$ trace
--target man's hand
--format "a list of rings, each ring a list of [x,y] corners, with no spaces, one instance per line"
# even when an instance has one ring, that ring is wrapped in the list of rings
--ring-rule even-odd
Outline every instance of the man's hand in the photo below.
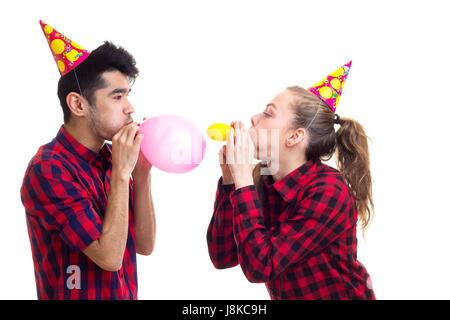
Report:
[[[102,225],[102,232],[101,236],[86,247],[82,252],[101,268],[108,271],[117,271],[122,267],[122,263],[127,241],[128,231],[129,209],[129,188],[130,174],[135,168],[143,135],[139,134],[135,136],[140,127],[135,123],[132,123],[123,127],[112,139],[112,164],[110,188],[108,196],[107,204]]]
[[[142,134],[136,134],[140,128],[137,123],[132,123],[125,126],[112,138],[112,172],[117,175],[119,175],[124,178],[129,178],[137,163],[140,151],[140,145],[144,135]]]
[[[134,179],[140,176],[150,173],[151,167],[152,169],[152,164],[146,159],[142,152],[143,151],[140,151],[136,165],[132,173],[133,179]]]
[[[135,232],[136,253],[144,255],[150,255],[153,251],[155,242],[156,224],[152,195],[151,194],[151,177],[150,173],[152,165],[145,157],[141,150],[140,150],[137,162],[132,174],[134,185],[134,210]],[[145,121],[146,118],[142,119]]]

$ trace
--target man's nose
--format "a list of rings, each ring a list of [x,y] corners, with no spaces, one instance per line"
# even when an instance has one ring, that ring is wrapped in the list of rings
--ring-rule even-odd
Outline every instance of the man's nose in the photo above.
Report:
[[[126,114],[132,114],[136,111],[135,110],[131,103],[128,100],[127,105],[124,111],[125,111]]]

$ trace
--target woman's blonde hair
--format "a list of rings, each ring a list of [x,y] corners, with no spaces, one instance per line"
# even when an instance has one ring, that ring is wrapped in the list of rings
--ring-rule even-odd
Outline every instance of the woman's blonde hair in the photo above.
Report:
[[[292,128],[305,128],[309,134],[309,142],[306,148],[305,155],[307,160],[318,159],[325,161],[329,160],[335,154],[337,168],[347,183],[354,199],[360,223],[364,234],[373,216],[374,206],[372,198],[372,184],[368,144],[368,138],[362,125],[354,119],[346,118],[340,118],[340,127],[336,132],[334,128],[335,120],[335,114],[324,101],[304,88],[296,86],[286,88],[295,95],[293,106],[295,116],[291,124]],[[253,172],[254,181],[261,201],[265,200],[264,190],[260,176],[261,162],[255,168]]]

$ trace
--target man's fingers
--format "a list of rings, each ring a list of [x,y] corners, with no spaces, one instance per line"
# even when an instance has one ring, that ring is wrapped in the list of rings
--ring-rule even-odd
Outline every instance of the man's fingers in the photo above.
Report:
[[[140,128],[136,123],[133,123],[128,125],[129,127],[127,130],[127,138],[126,136],[127,141],[129,144],[133,144],[134,142],[135,136],[136,138],[136,133],[138,132]]]
[[[124,126],[114,135],[113,139],[118,140],[116,141],[122,140],[120,139],[124,136],[126,137],[128,129],[128,125],[125,126]]]
[[[144,137],[144,135],[142,134],[137,134],[137,135],[134,140],[133,143],[136,148],[139,148],[142,141]]]
[[[117,140],[127,140],[129,135],[129,132],[132,127],[134,124],[134,123],[123,126],[118,132],[117,132],[115,136]]]

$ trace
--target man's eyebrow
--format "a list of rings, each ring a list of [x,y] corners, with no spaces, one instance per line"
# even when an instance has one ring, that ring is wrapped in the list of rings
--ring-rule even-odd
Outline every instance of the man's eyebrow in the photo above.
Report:
[[[269,103],[266,107],[266,108],[270,106],[271,106],[275,109],[277,109],[275,105],[273,103]]]
[[[109,93],[109,96],[120,93],[126,93],[131,91],[131,88],[127,89],[129,88],[117,88],[115,89]]]

